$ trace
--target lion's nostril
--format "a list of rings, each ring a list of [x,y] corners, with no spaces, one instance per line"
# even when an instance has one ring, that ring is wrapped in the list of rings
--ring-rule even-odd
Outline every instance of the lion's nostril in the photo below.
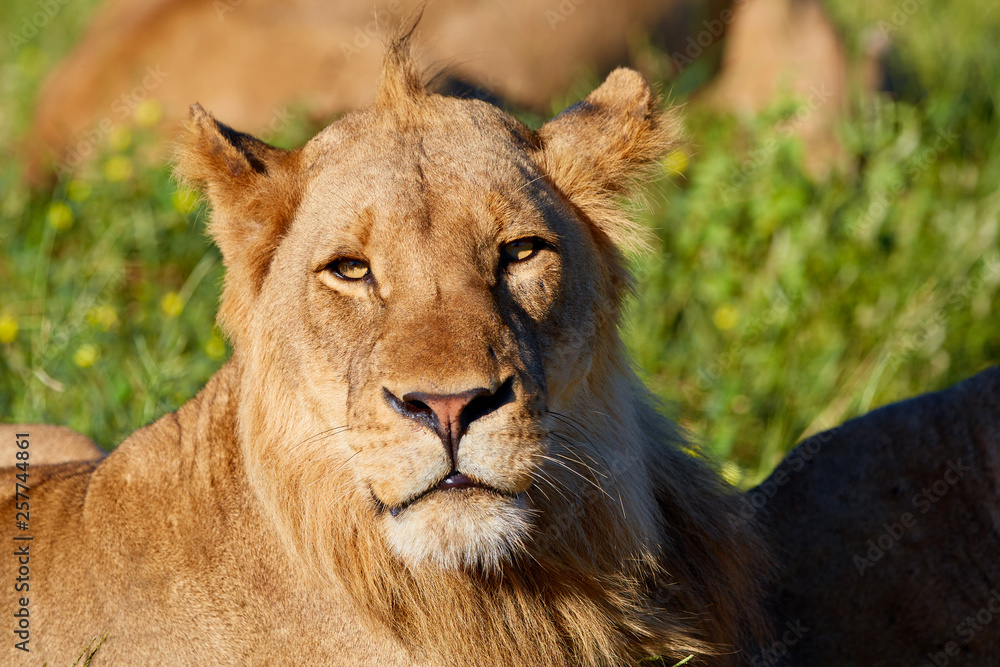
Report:
[[[474,421],[481,418],[514,401],[513,377],[509,377],[494,393],[485,393],[475,397],[464,408],[460,416],[464,429]]]
[[[410,401],[406,401],[405,405],[414,411],[425,412],[430,412],[431,408],[426,404],[420,401],[412,400]]]
[[[401,415],[428,426],[438,434],[444,443],[453,467],[456,465],[458,443],[471,423],[491,413],[514,400],[513,381],[512,377],[501,384],[496,391],[483,387],[473,389],[458,393],[445,395],[416,392],[405,393],[401,398],[384,387],[383,394],[388,404]]]

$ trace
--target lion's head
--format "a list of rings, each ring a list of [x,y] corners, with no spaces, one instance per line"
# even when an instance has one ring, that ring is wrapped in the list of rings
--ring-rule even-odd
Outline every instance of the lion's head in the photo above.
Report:
[[[295,561],[327,585],[344,586],[363,615],[427,659],[470,664],[628,664],[650,654],[683,655],[738,641],[743,612],[753,613],[751,574],[741,553],[755,546],[723,524],[724,493],[705,464],[681,452],[671,424],[657,416],[630,370],[618,336],[619,306],[630,285],[620,250],[636,233],[618,203],[638,174],[676,140],[676,123],[637,73],[618,69],[591,95],[535,132],[489,104],[426,93],[402,36],[390,45],[377,103],[334,122],[299,150],[279,150],[229,128],[195,105],[180,156],[178,173],[206,190],[214,210],[209,228],[228,266],[220,319],[233,341],[241,380],[239,432],[247,476]]]

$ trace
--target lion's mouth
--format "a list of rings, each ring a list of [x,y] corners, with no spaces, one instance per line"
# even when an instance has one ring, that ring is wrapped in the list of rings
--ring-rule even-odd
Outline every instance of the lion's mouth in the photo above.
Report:
[[[479,482],[459,471],[453,470],[438,484],[430,487],[395,506],[387,505],[376,498],[380,511],[388,511],[392,517],[396,517],[415,503],[435,492],[456,492],[466,490],[479,490],[496,495],[511,498],[513,495],[500,489]]]

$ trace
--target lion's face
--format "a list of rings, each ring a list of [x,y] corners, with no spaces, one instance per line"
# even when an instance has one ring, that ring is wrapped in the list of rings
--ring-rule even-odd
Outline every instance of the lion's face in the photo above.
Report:
[[[205,184],[214,209],[210,230],[223,252],[228,274],[220,318],[234,340],[242,378],[239,425],[249,477],[280,527],[301,550],[331,552],[347,534],[367,541],[374,554],[381,550],[409,568],[498,570],[517,555],[542,556],[546,547],[611,562],[646,552],[658,529],[657,513],[632,406],[633,393],[617,333],[619,301],[628,284],[617,245],[630,229],[617,201],[635,171],[668,145],[673,130],[640,76],[621,70],[585,100],[534,133],[492,105],[426,94],[408,63],[391,57],[376,106],[340,119],[296,152],[275,149],[217,123],[198,107],[192,118],[192,139],[179,164],[182,176]],[[595,540],[613,543],[624,555],[587,546]],[[538,531],[548,531],[548,546],[539,546]]]
[[[336,126],[317,139],[311,177],[289,231],[278,248],[262,292],[261,322],[281,321],[298,345],[279,345],[274,353],[301,378],[317,430],[344,429],[323,465],[347,467],[378,517],[391,550],[410,564],[494,566],[529,534],[538,491],[532,492],[547,463],[551,400],[579,378],[590,357],[598,292],[591,270],[598,258],[584,226],[529,158],[530,137],[489,105],[439,98],[427,121],[406,129],[392,114],[375,114],[361,121],[368,129],[363,137],[352,136],[351,127]]]

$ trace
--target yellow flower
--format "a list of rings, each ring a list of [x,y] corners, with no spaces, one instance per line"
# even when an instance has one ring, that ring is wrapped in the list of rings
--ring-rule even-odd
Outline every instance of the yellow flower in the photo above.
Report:
[[[10,343],[16,340],[18,332],[18,324],[17,319],[11,314],[5,313],[0,316],[0,343]]]
[[[717,308],[713,315],[713,322],[719,330],[726,331],[733,329],[739,323],[739,315],[737,310],[731,306],[725,305]]]
[[[133,168],[131,160],[124,156],[116,156],[107,160],[104,165],[104,175],[107,180],[113,182],[122,182],[130,179],[133,172]]]
[[[121,125],[117,125],[110,131],[108,138],[109,146],[116,152],[123,152],[130,146],[132,139],[131,131],[126,127]]]
[[[676,174],[680,175],[685,173],[689,163],[689,157],[684,150],[678,149],[672,151],[663,158],[661,163],[664,170],[669,174]]]
[[[86,316],[89,324],[92,326],[101,328],[103,331],[107,331],[118,323],[117,314],[112,306],[104,304],[89,310]]]
[[[81,180],[75,179],[70,181],[67,187],[67,196],[71,201],[82,202],[89,198],[92,192],[92,187],[87,183]]]
[[[183,300],[177,292],[170,292],[162,297],[160,304],[161,309],[167,316],[172,318],[180,315],[185,305]]]
[[[81,368],[87,368],[92,366],[98,359],[100,355],[98,348],[95,345],[87,343],[77,348],[73,358],[75,364]]]
[[[162,107],[158,101],[153,99],[145,99],[136,108],[134,112],[134,117],[136,121],[140,126],[149,127],[155,125],[162,117]]]
[[[195,209],[199,201],[199,196],[197,192],[181,188],[175,191],[172,196],[172,202],[174,209],[184,215],[188,214]]]
[[[69,206],[63,202],[59,201],[55,201],[50,204],[47,216],[49,224],[58,231],[64,231],[72,226],[74,219],[73,213]]]

